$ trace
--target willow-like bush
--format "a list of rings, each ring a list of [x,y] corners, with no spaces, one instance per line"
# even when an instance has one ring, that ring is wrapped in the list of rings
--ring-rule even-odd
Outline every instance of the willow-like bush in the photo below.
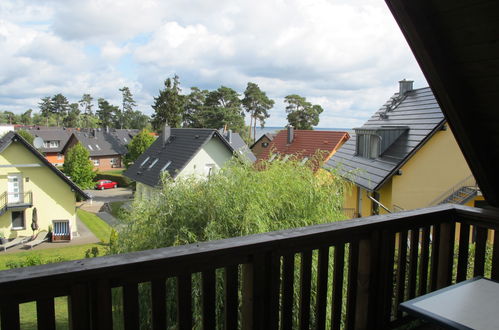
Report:
[[[191,177],[175,180],[165,177],[161,188],[156,196],[149,200],[136,200],[122,228],[115,239],[111,240],[110,253],[119,253],[186,244],[201,241],[213,240],[336,221],[344,218],[342,211],[344,182],[324,170],[317,171],[317,161],[312,160],[303,165],[300,160],[293,159],[283,160],[277,159],[270,163],[260,163],[257,168],[253,165],[234,160],[209,178],[205,179]],[[142,323],[148,324],[147,315]],[[197,285],[193,283],[194,292]],[[143,301],[149,300],[143,296]]]

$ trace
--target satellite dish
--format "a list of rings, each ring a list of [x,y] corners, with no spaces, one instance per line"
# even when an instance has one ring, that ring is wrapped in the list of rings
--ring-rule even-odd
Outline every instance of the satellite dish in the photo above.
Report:
[[[37,149],[41,148],[44,144],[44,140],[40,137],[37,137],[33,140],[33,144],[36,149]]]

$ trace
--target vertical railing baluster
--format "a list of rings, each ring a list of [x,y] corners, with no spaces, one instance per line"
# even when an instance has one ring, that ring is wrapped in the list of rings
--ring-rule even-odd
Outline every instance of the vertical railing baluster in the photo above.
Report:
[[[409,262],[409,269],[408,292],[408,299],[412,299],[416,296],[417,278],[418,260],[419,242],[420,231],[418,227],[417,229],[411,229],[410,238]]]
[[[190,273],[185,273],[177,277],[177,314],[178,330],[188,330],[192,329],[192,279]]]
[[[439,263],[440,239],[440,225],[435,224],[432,226],[431,245],[431,254],[430,277],[430,292],[437,290],[438,267]]]
[[[321,247],[318,252],[318,263],[317,270],[318,268],[317,283],[316,310],[316,326],[317,330],[324,330],[326,323],[327,292],[328,288],[328,282],[329,260],[329,247]]]
[[[405,293],[406,266],[407,258],[407,239],[408,235],[406,230],[404,230],[399,233],[398,238],[398,251],[397,272],[396,283],[397,293],[395,297],[395,306],[396,314],[398,318],[402,317],[402,312],[398,310],[397,306],[404,301]]]
[[[99,280],[92,284],[91,289],[91,309],[93,329],[97,330],[101,330],[112,329],[112,303],[111,288],[108,280]]]
[[[332,315],[331,314],[332,325],[331,330],[337,330],[341,328],[342,311],[343,301],[344,270],[345,248],[344,244],[339,244],[334,247],[334,258],[333,281],[333,299],[331,311]]]
[[[125,330],[139,329],[140,325],[139,311],[138,288],[138,283],[131,283],[123,286],[123,298],[124,318],[124,322]]]
[[[494,280],[498,281],[499,279],[499,230],[494,230],[493,234],[494,234],[493,248],[492,263],[491,278]]]
[[[481,227],[476,227],[476,243],[475,247],[474,270],[474,276],[483,276],[484,274],[485,259],[486,249],[487,233],[488,229]]]
[[[216,295],[215,288],[216,281],[215,280],[215,270],[211,269],[202,272],[202,311],[203,329],[215,329],[216,325],[215,312],[216,301],[215,300]]]
[[[267,328],[277,330],[279,326],[279,305],[280,283],[280,268],[281,260],[280,256],[276,253],[267,253],[267,274],[268,278],[267,283],[267,289],[268,294],[267,298],[269,302],[268,303],[265,308],[266,308]]]
[[[300,315],[299,319],[300,325],[300,329],[310,329],[310,308],[311,274],[312,252],[310,249],[301,253],[300,280]]]
[[[356,238],[354,241],[349,244],[348,274],[347,304],[346,309],[346,329],[354,329],[355,325],[357,292],[358,282],[357,283],[358,275],[359,249],[359,242]]]
[[[55,315],[54,298],[47,298],[41,299],[36,300],[37,320],[38,330],[51,329],[55,329],[56,325]]]
[[[420,276],[419,285],[419,290],[418,294],[421,295],[426,294],[428,290],[428,278],[429,260],[430,238],[430,227],[426,226],[428,227],[423,227],[421,235],[421,254],[419,268],[419,278]]]
[[[459,282],[466,280],[467,276],[468,265],[469,251],[470,229],[470,225],[462,222],[460,224],[459,242],[458,253],[458,259],[457,270],[456,281]]]
[[[436,288],[439,289],[448,286],[452,283],[452,271],[454,256],[455,227],[455,223],[441,223],[440,226],[439,253],[437,271],[437,279]]]
[[[12,302],[8,302],[9,303],[0,305],[1,329],[16,330],[20,330],[20,321],[19,304]],[[3,303],[7,303],[7,302],[0,302]]]
[[[72,286],[70,295],[68,297],[68,301],[69,321],[70,329],[75,330],[86,330],[90,329],[91,323],[89,303],[90,298],[89,295],[89,290],[87,285],[83,283],[80,283]]]
[[[373,327],[379,329],[387,328],[391,318],[392,300],[394,285],[393,281],[395,242],[395,233],[384,229],[381,234],[378,269],[379,273],[378,277],[379,283],[379,296],[377,300],[377,310],[375,323]]]
[[[151,282],[151,292],[152,314],[152,325],[154,330],[167,329],[166,316],[166,284],[165,279],[156,279]]]
[[[291,329],[293,325],[292,322],[293,310],[294,276],[295,260],[293,253],[286,253],[283,257],[282,284],[281,323],[281,329]]]
[[[236,329],[238,326],[238,307],[239,303],[238,294],[238,265],[232,265],[225,267],[224,275],[224,287],[225,291],[224,310],[225,325],[224,329]]]

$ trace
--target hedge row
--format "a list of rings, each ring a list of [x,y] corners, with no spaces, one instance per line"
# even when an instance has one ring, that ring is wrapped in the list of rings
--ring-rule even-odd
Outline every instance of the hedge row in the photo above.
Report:
[[[131,183],[131,180],[126,177],[122,175],[116,174],[105,174],[97,173],[97,174],[94,180],[96,181],[99,180],[110,180],[116,182],[117,182],[119,187],[129,187]]]

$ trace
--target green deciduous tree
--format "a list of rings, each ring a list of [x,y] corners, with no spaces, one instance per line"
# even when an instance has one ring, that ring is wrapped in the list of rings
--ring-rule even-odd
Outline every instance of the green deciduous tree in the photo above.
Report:
[[[83,94],[82,98],[78,101],[79,105],[80,105],[82,114],[83,114],[82,127],[87,128],[91,128],[92,126],[92,117],[94,116],[92,108],[93,106],[93,99],[91,95],[89,94]]]
[[[172,79],[167,78],[164,83],[164,89],[159,91],[159,96],[154,98],[154,103],[152,107],[155,111],[152,117],[153,118],[152,123],[153,128],[157,131],[161,130],[166,121],[170,127],[181,127],[183,120],[185,109],[185,104],[186,96],[182,95],[180,85],[179,78],[176,74]]]
[[[55,114],[57,121],[57,127],[61,123],[64,118],[66,117],[69,110],[69,102],[67,98],[63,95],[61,93],[54,95],[51,99],[51,108],[50,112],[54,114]]]
[[[241,107],[241,102],[239,98],[239,94],[234,90],[224,86],[222,86],[216,90],[210,91],[206,96],[205,103],[201,111],[198,116],[199,120],[203,127],[208,128],[220,128],[226,126],[236,132],[241,132],[244,128],[244,113]]]
[[[111,105],[108,101],[103,98],[99,98],[98,101],[98,105],[97,116],[101,123],[102,128],[103,127],[112,127],[116,128],[117,121],[115,119],[115,112],[119,112],[119,108],[117,106]]]
[[[289,124],[297,129],[301,129],[310,130],[319,123],[319,115],[323,112],[323,108],[319,105],[313,105],[309,102],[306,101],[306,98],[295,94],[286,96],[284,102],[287,103],[286,109],[288,122]]]
[[[244,108],[250,115],[250,130],[253,126],[253,140],[257,139],[256,138],[256,127],[257,119],[260,123],[261,127],[264,127],[265,120],[271,116],[267,113],[274,106],[274,101],[268,98],[265,92],[261,91],[261,90],[257,84],[250,82],[247,85],[242,102]]]
[[[33,110],[31,109],[29,109],[22,114],[21,113],[20,120],[23,125],[31,125],[32,123],[32,114]]]
[[[150,145],[154,142],[155,138],[151,135],[149,130],[145,129],[140,132],[140,133],[133,137],[133,138],[127,146],[128,151],[125,157],[124,161],[127,168],[146,150],[148,149]]]
[[[88,150],[83,147],[80,143],[78,143],[71,148],[70,148],[65,156],[65,159],[63,167],[64,173],[70,177],[72,181],[76,183],[80,188],[84,189],[88,189],[93,187],[93,180],[96,174],[93,170],[93,165],[89,158],[89,154]]]
[[[28,131],[24,130],[20,129],[22,130],[18,130],[17,133],[19,135],[26,140],[29,144],[33,145],[34,136],[30,133]]]

